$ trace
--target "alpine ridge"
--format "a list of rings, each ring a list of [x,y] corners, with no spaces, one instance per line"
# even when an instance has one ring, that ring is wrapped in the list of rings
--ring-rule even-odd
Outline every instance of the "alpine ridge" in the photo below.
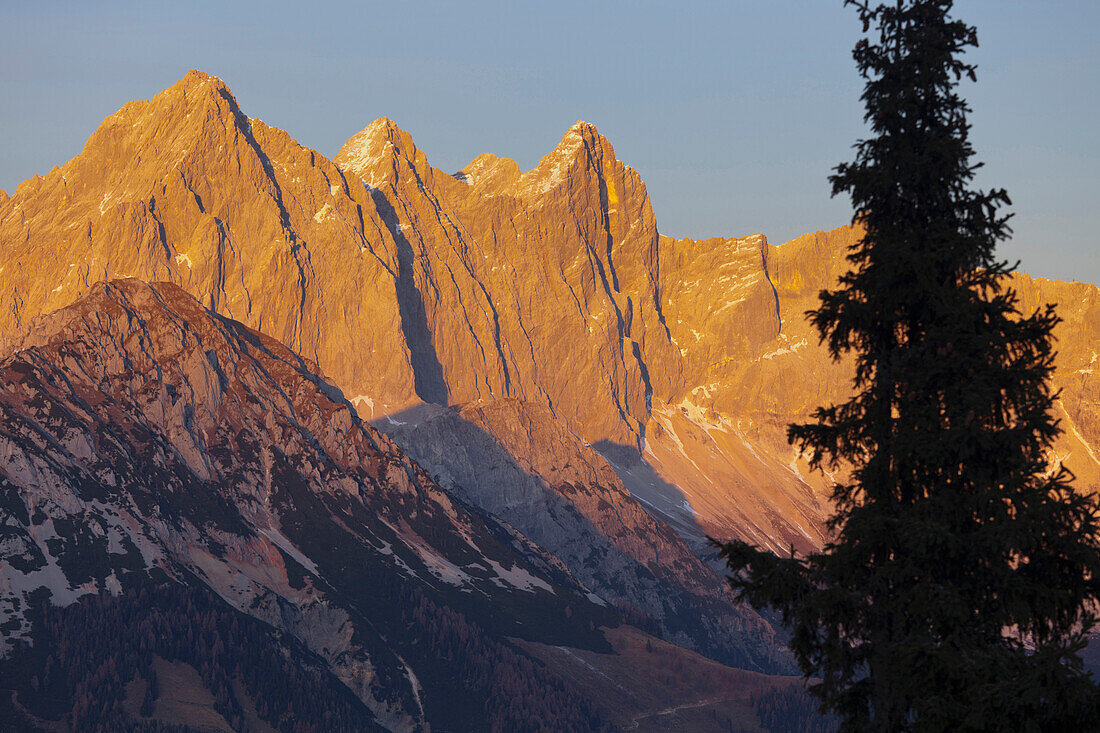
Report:
[[[784,439],[785,425],[847,391],[847,367],[831,363],[801,316],[842,271],[844,250],[860,233],[849,227],[811,234],[776,248],[759,235],[698,241],[661,236],[644,183],[591,124],[577,122],[536,168],[523,173],[515,162],[486,153],[452,175],[434,168],[407,132],[383,117],[352,137],[332,160],[296,143],[288,134],[244,115],[224,82],[192,71],[182,81],[147,101],[129,103],[100,126],[77,157],[46,175],[24,182],[0,207],[0,240],[8,257],[0,268],[0,334],[13,339],[36,315],[69,304],[99,280],[120,276],[175,282],[216,311],[278,338],[331,376],[365,417],[383,426],[423,404],[462,405],[508,398],[539,406],[607,458],[627,490],[704,554],[703,534],[742,537],[780,550],[821,546],[828,477],[813,476]],[[1100,334],[1096,286],[1018,277],[1014,281],[1028,308],[1050,300],[1062,304],[1057,377],[1065,432],[1056,450],[1085,488],[1100,486],[1100,389],[1092,377]]]

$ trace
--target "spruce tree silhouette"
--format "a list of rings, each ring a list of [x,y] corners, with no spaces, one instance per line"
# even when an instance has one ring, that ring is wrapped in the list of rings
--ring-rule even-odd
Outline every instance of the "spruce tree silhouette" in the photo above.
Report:
[[[864,84],[865,119],[874,135],[855,144],[855,161],[838,166],[831,180],[834,194],[848,193],[865,236],[848,254],[851,269],[808,315],[835,358],[854,356],[854,396],[844,404],[821,407],[809,423],[789,426],[788,439],[808,455],[812,466],[846,469],[846,477],[833,491],[832,541],[819,553],[784,559],[741,542],[722,544],[734,588],[753,605],[776,608],[792,631],[791,647],[824,709],[839,714],[843,730],[1084,730],[1094,728],[1096,690],[1078,655],[1095,623],[1100,573],[1097,497],[1073,491],[1070,472],[1049,461],[1049,446],[1059,431],[1048,381],[1053,369],[1052,329],[1059,320],[1052,305],[1024,316],[1006,277],[1015,267],[995,258],[995,245],[1011,233],[1000,207],[1011,202],[1003,190],[975,191],[967,105],[956,89],[963,78],[975,79],[975,67],[960,58],[977,40],[975,28],[951,17],[952,0],[899,0],[878,4],[846,0],[857,9],[865,33],[852,52]]]

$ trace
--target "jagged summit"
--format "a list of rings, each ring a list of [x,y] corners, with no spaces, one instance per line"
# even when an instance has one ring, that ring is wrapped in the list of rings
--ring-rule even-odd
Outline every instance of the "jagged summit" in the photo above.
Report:
[[[372,188],[376,188],[386,183],[394,184],[401,175],[402,168],[430,177],[432,170],[424,153],[418,149],[410,134],[387,117],[380,117],[348,140],[333,159],[334,163]]]
[[[164,91],[181,91],[190,95],[209,90],[222,95],[235,99],[227,83],[219,77],[207,73],[198,69],[190,69],[179,81]]]
[[[483,153],[475,158],[459,171],[454,174],[454,178],[470,186],[481,193],[491,195],[507,189],[520,177],[521,173],[518,163],[512,159],[499,157],[491,153]]]
[[[451,176],[472,190],[484,195],[508,194],[518,196],[541,195],[564,182],[569,176],[571,168],[583,160],[582,166],[594,168],[602,175],[604,165],[615,164],[630,171],[616,160],[611,143],[590,123],[579,120],[566,130],[558,144],[542,158],[536,167],[522,174],[516,161],[487,152],[478,156]],[[334,163],[372,188],[395,183],[405,170],[424,180],[433,178],[436,172],[430,165],[426,156],[416,145],[411,135],[386,116],[376,119],[348,140],[333,159]]]
[[[223,85],[224,87],[224,83],[220,78],[198,69],[189,69],[176,85],[191,86],[200,86],[212,82]]]
[[[197,115],[212,114],[218,117],[227,115],[237,119],[244,117],[232,92],[226,83],[221,79],[198,70],[191,70],[176,83],[148,99],[127,103],[117,113],[105,119],[103,127],[112,127],[108,123],[128,121],[133,125],[154,120],[162,124],[168,119],[177,118],[189,119]]]

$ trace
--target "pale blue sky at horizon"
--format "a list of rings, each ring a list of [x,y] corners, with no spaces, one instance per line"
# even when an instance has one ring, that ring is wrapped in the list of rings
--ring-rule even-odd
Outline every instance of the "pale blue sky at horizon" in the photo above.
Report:
[[[516,159],[524,170],[534,166],[577,118],[593,123],[614,145],[618,159],[636,168],[647,185],[662,234],[698,237],[763,233],[776,245],[806,232],[841,225],[850,219],[849,201],[831,197],[827,177],[835,164],[850,159],[852,142],[866,134],[858,97],[862,86],[849,53],[861,30],[854,11],[839,0],[772,0],[709,2],[391,2],[240,3],[5,3],[0,10],[0,134],[0,187],[12,193],[19,182],[72,158],[99,123],[131,99],[147,99],[195,67],[226,80],[246,114],[286,130],[302,143],[331,158],[345,140],[377,117],[388,116],[409,132],[434,166],[453,172],[484,151]],[[1006,188],[1013,200],[1015,236],[1000,253],[1034,275],[1100,284],[1100,260],[1095,247],[1100,229],[1100,43],[1100,3],[1077,0],[958,0],[954,15],[977,26],[981,47],[968,54],[979,66],[978,84],[963,84],[963,94],[974,107],[972,139],[984,168],[977,184]]]

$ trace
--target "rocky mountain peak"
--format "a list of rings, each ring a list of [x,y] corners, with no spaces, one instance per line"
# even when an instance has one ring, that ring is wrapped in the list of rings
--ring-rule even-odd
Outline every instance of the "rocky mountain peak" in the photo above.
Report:
[[[499,157],[491,153],[483,153],[475,158],[459,171],[454,174],[454,178],[483,194],[490,195],[495,194],[512,186],[521,175],[518,163],[512,159]]]
[[[94,362],[98,378],[152,369],[190,349],[202,348],[207,355],[216,354],[225,362],[237,361],[241,339],[182,288],[169,282],[150,283],[130,278],[95,283],[84,297],[65,308],[36,317],[13,352],[63,343],[85,343],[105,357]],[[258,334],[259,345],[269,353],[279,352],[281,356],[305,368],[317,368],[272,339]]]
[[[609,141],[601,135],[595,127],[589,123],[578,120],[563,135],[559,143],[552,151],[542,158],[537,166],[523,175],[518,185],[521,195],[528,197],[541,197],[566,182],[576,182],[578,172],[588,169],[594,170],[599,177],[626,168],[615,159],[614,151]]]
[[[159,577],[207,589],[227,604],[272,626],[330,671],[387,731],[426,730],[431,698],[456,700],[462,693],[432,671],[438,660],[418,650],[440,648],[420,635],[440,627],[442,608],[477,636],[477,649],[505,651],[497,635],[561,644],[562,634],[609,624],[617,618],[555,560],[510,528],[456,500],[384,436],[358,419],[340,391],[280,342],[212,312],[175,285],[130,280],[98,284],[71,306],[35,321],[20,350],[0,361],[0,604],[4,612],[0,658],[36,632],[30,620],[35,597],[43,592],[60,608],[90,594],[121,596]],[[456,665],[470,666],[470,657],[450,657]],[[607,646],[593,630],[590,645]],[[544,634],[548,620],[560,631]],[[467,722],[446,726],[469,731]]]
[[[390,118],[380,117],[349,139],[332,160],[336,165],[372,188],[395,184],[406,171],[425,179],[431,179],[432,170],[424,153],[418,149],[409,133],[399,127]]]
[[[85,146],[85,151],[95,150],[113,139],[137,136],[137,142],[159,149],[181,142],[179,135],[186,130],[208,134],[215,131],[214,123],[223,130],[248,130],[249,123],[228,86],[221,79],[193,69],[176,83],[147,100],[129,102],[113,115],[107,118]]]

